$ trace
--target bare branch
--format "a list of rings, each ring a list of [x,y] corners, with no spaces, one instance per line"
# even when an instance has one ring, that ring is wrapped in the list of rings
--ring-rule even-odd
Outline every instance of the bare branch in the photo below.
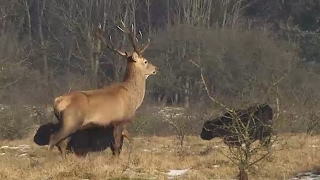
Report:
[[[99,23],[96,33],[96,35],[103,43],[107,48],[114,52],[118,53],[119,55],[127,57],[127,53],[126,52],[122,52],[114,48],[114,46],[112,46],[106,42],[106,41],[102,34],[103,33],[101,28],[101,24]],[[111,41],[111,36],[110,39]]]
[[[202,82],[205,88],[207,94],[210,99],[215,103],[216,103],[225,109],[230,112],[234,112],[233,110],[228,108],[222,103],[211,96],[210,92],[205,79],[203,74],[203,70],[201,66],[193,61],[191,60],[188,61],[190,62],[196,66],[200,69],[200,74]]]
[[[12,82],[9,83],[5,85],[0,87],[0,89],[3,89],[8,88],[8,87],[13,85],[23,78],[24,77],[20,77],[18,78]]]

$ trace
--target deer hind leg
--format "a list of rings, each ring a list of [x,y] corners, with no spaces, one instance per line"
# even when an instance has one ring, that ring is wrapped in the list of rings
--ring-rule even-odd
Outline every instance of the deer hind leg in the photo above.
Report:
[[[67,146],[69,142],[71,137],[68,137],[64,139],[57,143],[57,145],[61,154],[64,159],[66,159],[66,156]]]
[[[48,153],[52,154],[52,149],[53,151],[54,146],[62,140],[64,141],[66,137],[75,132],[81,125],[81,123],[75,123],[77,122],[74,118],[74,117],[70,115],[68,116],[63,117],[61,126],[59,130],[51,135],[48,148]],[[69,139],[68,137],[66,141],[61,144],[63,145],[62,148],[65,144],[65,146],[64,148],[66,149]],[[62,152],[66,150],[61,149],[61,153]]]
[[[61,122],[62,116],[61,117],[62,112],[58,112],[55,107],[54,109],[53,112],[54,110],[54,115],[58,121],[59,122]],[[53,119],[54,119],[54,118],[53,117]]]

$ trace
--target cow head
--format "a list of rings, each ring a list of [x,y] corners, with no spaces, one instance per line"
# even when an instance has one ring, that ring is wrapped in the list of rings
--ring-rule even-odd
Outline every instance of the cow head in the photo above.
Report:
[[[60,124],[56,123],[46,123],[48,124],[41,125],[35,134],[33,139],[34,143],[35,143],[40,146],[48,145],[50,137],[53,133],[59,130],[60,126]]]
[[[220,137],[224,136],[227,132],[225,128],[223,127],[224,125],[222,121],[224,119],[221,119],[217,118],[217,119],[206,121],[203,126],[202,131],[200,135],[201,139],[206,140],[210,140],[216,137]]]

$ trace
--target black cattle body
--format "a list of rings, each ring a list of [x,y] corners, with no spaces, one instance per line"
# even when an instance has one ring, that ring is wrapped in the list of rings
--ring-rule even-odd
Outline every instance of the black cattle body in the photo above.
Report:
[[[245,136],[247,134],[251,142],[258,140],[265,146],[269,148],[272,132],[273,134],[273,109],[267,104],[257,104],[243,110],[236,110],[235,113],[228,112],[219,117],[215,119],[206,121],[203,126],[202,131],[200,135],[201,139],[206,140],[210,140],[216,137],[219,137],[223,139],[224,143],[230,147],[238,147],[242,145],[245,141]]]
[[[113,154],[114,152],[114,146],[113,126],[100,127],[98,126],[94,126],[89,128],[85,129],[78,130],[74,133],[70,135],[70,139],[67,145],[67,151],[75,153],[78,156],[84,156],[90,152],[95,152],[102,151],[110,147]],[[40,146],[48,145],[50,137],[53,133],[58,131],[60,128],[60,123],[54,123],[50,122],[39,127],[36,132],[33,139],[34,143]],[[124,137],[122,135],[122,142],[120,148],[122,150],[123,141]],[[56,145],[60,151],[61,153],[60,146]]]

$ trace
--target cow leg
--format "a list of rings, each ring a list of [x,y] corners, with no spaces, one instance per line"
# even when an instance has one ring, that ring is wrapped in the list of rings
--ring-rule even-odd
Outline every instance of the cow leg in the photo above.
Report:
[[[272,132],[271,128],[267,127],[263,127],[261,131],[261,134],[259,138],[260,142],[261,145],[262,143],[262,147],[263,145],[266,149],[270,150],[271,146],[271,142]]]
[[[123,139],[122,134],[123,129],[124,125],[122,124],[118,124],[114,126],[114,150],[113,155],[118,156],[120,155],[121,148],[122,144],[121,140]]]
[[[68,137],[64,139],[57,143],[57,145],[61,154],[64,159],[66,159],[66,156],[67,146],[69,142],[71,137]]]
[[[239,137],[235,135],[228,135],[223,137],[223,141],[227,146],[232,147],[239,147],[243,144],[242,143],[241,139],[237,138]]]
[[[269,150],[270,150],[271,146],[271,136],[264,136],[266,137],[262,137],[260,140],[260,144],[262,144],[262,146]]]

